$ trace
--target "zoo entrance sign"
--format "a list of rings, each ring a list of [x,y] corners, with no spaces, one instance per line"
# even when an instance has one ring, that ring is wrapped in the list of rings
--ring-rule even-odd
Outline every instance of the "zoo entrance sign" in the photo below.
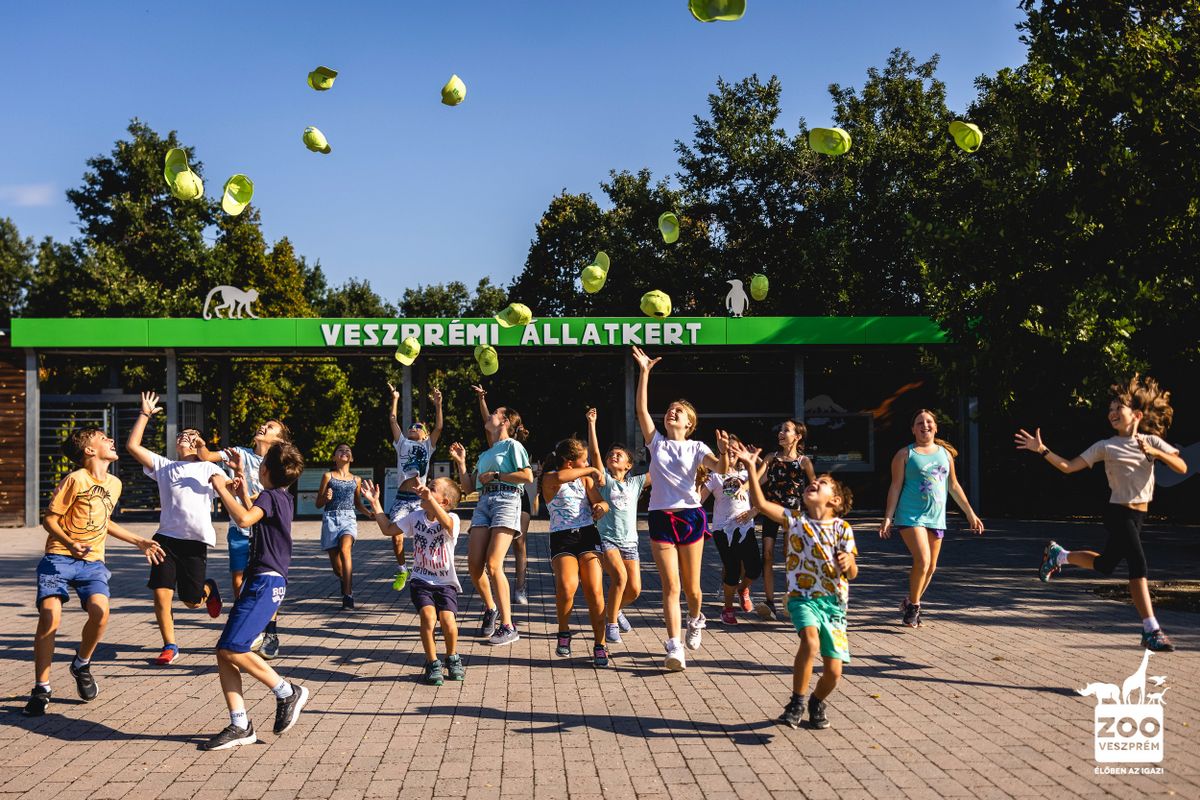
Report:
[[[12,320],[12,347],[43,349],[112,350],[181,348],[185,349],[316,350],[395,348],[405,337],[416,337],[424,348],[471,348],[480,344],[518,348],[662,346],[881,345],[933,345],[947,342],[945,333],[932,319],[908,316],[851,317],[762,317],[728,318],[676,317],[659,320],[647,318],[539,318],[524,327],[503,328],[492,318],[321,319],[317,318],[231,319],[119,318],[19,318]]]

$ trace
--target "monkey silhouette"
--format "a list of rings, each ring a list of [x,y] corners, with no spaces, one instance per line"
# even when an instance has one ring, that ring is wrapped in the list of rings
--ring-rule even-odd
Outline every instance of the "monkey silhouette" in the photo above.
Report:
[[[248,315],[252,318],[258,319],[257,315],[251,310],[250,305],[259,299],[259,292],[255,289],[244,290],[230,285],[219,285],[210,290],[204,304],[202,314],[204,319],[221,318],[221,311],[225,310],[229,319],[243,319],[243,313]],[[210,304],[218,295],[220,300],[213,308],[210,315]]]

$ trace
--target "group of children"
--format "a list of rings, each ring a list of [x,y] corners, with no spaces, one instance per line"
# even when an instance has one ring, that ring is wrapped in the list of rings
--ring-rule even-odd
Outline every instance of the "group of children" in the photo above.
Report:
[[[590,623],[595,667],[605,667],[630,624],[622,610],[639,596],[641,585],[637,508],[640,494],[649,488],[649,541],[662,587],[666,670],[686,669],[686,651],[700,649],[706,624],[699,577],[705,538],[714,537],[723,567],[723,623],[737,624],[735,605],[769,620],[779,618],[774,595],[774,542],[783,537],[788,616],[800,639],[794,660],[793,687],[780,721],[798,728],[806,711],[811,728],[827,728],[826,702],[850,657],[846,625],[849,584],[858,574],[856,536],[845,518],[854,503],[850,489],[830,474],[818,475],[803,450],[806,429],[792,419],[778,427],[778,449],[766,456],[728,432],[716,430],[716,452],[692,436],[699,422],[696,409],[682,398],[667,405],[660,432],[648,408],[649,375],[660,360],[632,348],[639,373],[635,410],[648,454],[648,471],[634,476],[634,453],[614,444],[601,456],[595,408],[587,412],[588,441],[560,440],[537,474],[522,442],[529,436],[517,411],[504,405],[489,411],[484,389],[474,386],[488,444],[470,471],[462,444],[448,448],[458,476],[428,479],[429,465],[442,430],[442,394],[431,392],[437,419],[432,432],[418,421],[403,431],[397,420],[395,387],[390,420],[398,462],[398,492],[385,513],[379,485],[351,474],[351,446],[339,443],[316,496],[323,513],[321,543],[341,584],[343,607],[354,608],[352,551],[360,509],[393,541],[399,570],[392,585],[408,591],[419,615],[427,684],[466,679],[457,646],[460,584],[453,559],[463,521],[453,512],[464,495],[479,492],[467,532],[469,576],[483,607],[479,636],[499,647],[519,640],[504,563],[510,549],[517,550],[517,603],[524,600],[525,539],[532,507],[527,489],[534,487],[549,511],[551,560],[556,590],[557,656],[571,655],[573,599],[582,586]],[[51,698],[50,665],[63,602],[73,588],[89,616],[70,670],[83,701],[98,696],[89,661],[108,621],[108,573],[102,560],[107,533],[145,552],[163,649],[156,663],[169,664],[180,656],[172,615],[173,595],[217,618],[223,609],[220,588],[206,572],[207,549],[217,543],[211,519],[212,499],[220,499],[230,518],[228,537],[234,604],[217,645],[217,664],[231,723],[201,746],[219,750],[258,740],[241,696],[243,671],[267,686],[277,696],[276,735],[294,726],[310,691],[281,677],[267,663],[278,651],[277,619],[292,555],[292,499],[287,490],[305,468],[286,426],[272,419],[258,428],[252,446],[211,451],[194,428],[179,432],[172,461],[141,446],[147,421],[160,410],[155,394],[146,393],[126,448],[159,485],[162,513],[153,541],[135,536],[110,519],[122,486],[107,468],[117,457],[114,441],[97,428],[75,431],[63,447],[79,468],[59,483],[45,516],[46,554],[38,566],[35,685],[24,714],[44,715]],[[1116,433],[1069,461],[1044,446],[1039,432],[1016,434],[1017,447],[1037,452],[1062,472],[1074,472],[1104,460],[1112,494],[1104,519],[1110,537],[1103,553],[1066,550],[1051,541],[1044,551],[1040,575],[1044,582],[1068,563],[1109,574],[1122,559],[1129,563],[1131,596],[1143,620],[1142,644],[1156,652],[1174,649],[1153,615],[1139,533],[1154,486],[1154,461],[1185,473],[1178,451],[1159,437],[1171,423],[1170,395],[1150,379],[1138,378],[1115,388],[1108,419]],[[984,531],[955,476],[953,448],[938,438],[935,413],[922,409],[912,419],[913,442],[894,454],[881,538],[898,529],[914,560],[900,608],[903,625],[920,627],[922,597],[931,583],[946,529],[946,498],[953,497],[975,533]],[[754,607],[749,589],[764,575],[764,601]],[[808,693],[816,655],[824,661],[821,677]],[[436,654],[435,629],[441,625],[446,660]],[[714,499],[711,527],[702,505],[710,494]],[[404,539],[412,541],[412,571],[406,567]],[[761,521],[761,551],[754,531]]]

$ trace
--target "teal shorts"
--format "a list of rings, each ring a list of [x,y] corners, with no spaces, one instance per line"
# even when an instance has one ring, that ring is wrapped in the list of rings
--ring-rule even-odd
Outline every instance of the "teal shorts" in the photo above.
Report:
[[[787,603],[787,608],[794,626],[798,634],[803,635],[805,628],[813,627],[817,628],[820,641],[820,653],[823,658],[835,658],[845,663],[851,662],[846,629],[846,610],[835,596],[826,595],[817,597],[790,597]]]

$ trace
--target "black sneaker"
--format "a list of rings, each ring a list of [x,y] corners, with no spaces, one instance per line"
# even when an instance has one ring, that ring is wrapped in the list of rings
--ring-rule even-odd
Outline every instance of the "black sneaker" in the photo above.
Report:
[[[460,656],[456,654],[447,657],[446,664],[446,670],[448,679],[452,681],[461,681],[465,680],[465,667]]]
[[[280,647],[279,636],[275,633],[266,632],[263,636],[263,641],[260,652],[261,657],[266,660],[272,660],[277,657]]]
[[[920,615],[920,605],[905,601],[902,625],[914,628],[918,627]]]
[[[424,682],[428,685],[440,686],[443,685],[444,679],[443,666],[440,660],[434,660],[425,664],[424,669]]]
[[[793,694],[779,719],[780,722],[794,729],[799,728],[801,724],[803,715],[803,697]]]
[[[499,616],[498,609],[486,609],[483,615],[482,621],[479,632],[479,636],[485,638],[491,638],[496,629]]]
[[[237,746],[256,743],[257,737],[252,722],[248,722],[248,727],[244,729],[230,725],[200,745],[200,749],[205,751],[230,749]]]
[[[304,687],[292,683],[293,692],[289,697],[277,700],[276,718],[273,730],[276,735],[282,734],[294,726],[309,697],[309,691]]]
[[[51,690],[35,686],[31,693],[30,699],[21,713],[27,717],[39,717],[44,715],[51,699]]]
[[[72,660],[70,667],[70,672],[75,679],[79,697],[86,702],[93,700],[98,694],[98,686],[90,671],[90,663],[77,668]]]
[[[826,704],[823,700],[819,700],[814,696],[808,700],[809,723],[812,728],[817,729],[824,729],[829,728],[830,724],[826,716]]]
[[[355,610],[355,604],[354,599],[352,595],[342,595],[342,606],[343,610]]]

